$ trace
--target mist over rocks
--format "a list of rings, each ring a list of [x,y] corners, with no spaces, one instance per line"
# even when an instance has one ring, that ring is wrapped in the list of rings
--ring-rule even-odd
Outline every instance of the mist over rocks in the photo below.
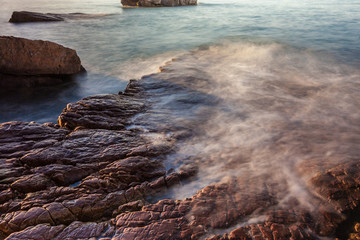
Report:
[[[122,5],[128,7],[169,7],[180,6],[193,5],[197,5],[197,0],[121,0]]]
[[[238,49],[235,44],[193,51],[165,65],[159,73],[145,76],[140,80],[131,80],[124,92],[117,94],[95,95],[67,105],[59,117],[58,124],[44,124],[17,122],[0,124],[0,231],[4,239],[76,239],[80,238],[117,239],[318,239],[324,237],[346,239],[350,229],[356,225],[360,201],[360,183],[358,149],[357,113],[343,120],[344,114],[331,114],[334,109],[333,96],[341,93],[335,82],[329,87],[324,85],[298,82],[296,78],[271,79],[267,73],[260,83],[253,80],[243,88],[228,80],[226,74],[215,78],[219,68],[226,68],[225,73],[234,74],[233,55],[228,53]],[[272,46],[264,52],[264,46],[251,45],[252,51],[260,50],[260,54],[275,56],[267,61],[275,62],[284,53],[280,45]],[[328,121],[318,118],[319,109],[327,113]],[[351,107],[347,99],[336,98],[336,102]],[[339,116],[342,120],[341,128],[333,127],[335,121]],[[316,72],[316,59],[312,59],[312,73]],[[264,94],[270,89],[276,89],[278,94]],[[357,91],[353,91],[351,101],[357,101]],[[349,88],[353,86],[348,79],[342,79]],[[272,65],[264,61],[263,70]],[[289,67],[280,62],[285,72]],[[332,102],[330,112],[327,106],[327,102]],[[311,121],[300,121],[311,116]],[[248,50],[241,44],[241,50]]]
[[[75,50],[71,49],[50,41],[32,40],[9,36],[0,36],[0,75],[1,73],[0,85],[4,87],[18,87],[22,85],[24,86],[49,85],[56,84],[69,78],[70,76],[84,71],[80,59]]]

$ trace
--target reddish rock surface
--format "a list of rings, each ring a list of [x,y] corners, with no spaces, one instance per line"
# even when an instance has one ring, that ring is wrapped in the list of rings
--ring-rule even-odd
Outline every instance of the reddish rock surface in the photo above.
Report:
[[[79,73],[82,69],[81,63],[76,51],[52,42],[39,40],[32,40],[21,38],[4,36],[0,36],[0,54],[2,57],[0,61],[0,73],[18,75],[69,75]]]
[[[176,191],[201,170],[202,164],[209,160],[201,157],[183,159],[175,169],[168,169],[166,157],[172,154],[180,142],[194,134],[182,119],[175,121],[167,112],[175,107],[191,113],[199,110],[188,108],[190,103],[213,101],[211,97],[192,92],[179,84],[173,84],[149,76],[140,81],[131,81],[124,93],[93,96],[68,105],[60,116],[58,124],[45,124],[14,122],[0,124],[0,238],[15,239],[198,239],[317,239],[324,236],[332,239],[336,237],[357,239],[358,229],[353,230],[350,236],[347,231],[340,232],[343,226],[357,226],[354,217],[358,214],[360,196],[358,190],[360,185],[359,164],[357,158],[331,167],[317,166],[308,161],[298,165],[295,173],[307,177],[304,181],[309,190],[302,193],[310,195],[316,209],[311,209],[289,194],[289,183],[283,179],[276,179],[275,174],[233,174],[206,186],[190,197],[178,200],[164,198],[164,194],[172,189]],[[178,93],[175,105],[169,102],[159,104],[159,99],[173,93]],[[198,97],[191,101],[183,96],[186,91]],[[237,170],[231,162],[224,167]],[[144,126],[134,125],[134,118]],[[150,120],[153,125],[146,125]]]
[[[192,175],[196,172],[190,168],[179,173],[175,172],[167,173],[162,161],[153,158],[168,152],[174,144],[170,141],[155,143],[142,137],[138,129],[126,130],[125,125],[130,123],[130,117],[144,109],[144,100],[141,89],[136,82],[132,81],[124,93],[117,95],[102,95],[86,98],[67,107],[59,118],[59,125],[16,122],[4,123],[0,125],[0,159],[1,163],[0,188],[0,209],[2,214],[0,218],[0,230],[3,237],[12,234],[8,239],[25,239],[30,236],[46,239],[57,239],[99,236],[109,223],[84,223],[90,221],[108,220],[122,213],[141,209],[145,202],[145,197],[160,192],[183,179]]]

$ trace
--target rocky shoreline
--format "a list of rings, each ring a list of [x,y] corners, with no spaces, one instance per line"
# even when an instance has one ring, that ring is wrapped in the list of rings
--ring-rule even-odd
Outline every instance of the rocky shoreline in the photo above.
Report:
[[[243,132],[230,130],[207,133],[207,131],[229,123],[224,120],[240,119],[235,125],[244,122],[250,115],[245,110],[233,111],[232,107],[242,108],[238,102],[273,113],[282,109],[280,102],[294,106],[313,94],[319,94],[326,86],[308,86],[304,89],[295,84],[283,85],[272,82],[269,86],[288,95],[286,99],[261,98],[259,93],[256,99],[226,98],[221,91],[223,86],[201,67],[201,60],[216,65],[212,55],[207,56],[206,49],[200,49],[179,57],[161,68],[159,73],[146,76],[139,80],[131,80],[124,92],[90,96],[73,103],[69,103],[60,115],[57,123],[11,122],[0,123],[0,239],[210,239],[214,240],[259,239],[360,239],[360,168],[357,144],[359,140],[358,128],[352,129],[357,116],[344,119],[341,128],[335,129],[332,122],[319,124],[317,119],[280,122],[284,125],[275,125],[281,133],[268,140],[269,145],[255,147],[271,148],[270,153],[289,152],[303,158],[290,164],[285,171],[276,161],[275,154],[259,154],[260,158],[273,157],[275,161],[250,161],[252,148],[241,148],[241,144],[230,146],[229,141],[221,142],[221,135]],[[12,87],[57,84],[56,77],[70,76],[84,70],[75,51],[53,43],[9,37],[0,37],[2,61],[0,67],[0,87]],[[197,1],[122,1],[125,6],[163,6],[194,5]],[[219,141],[220,149],[206,152],[203,145],[194,145],[209,138],[215,138],[205,144]],[[169,197],[170,192],[185,191],[190,196],[181,198]],[[296,141],[294,149],[287,148],[286,143]],[[191,191],[184,186],[193,182],[197,182]],[[315,147],[308,143],[309,138],[319,140],[314,142]],[[39,17],[44,19],[61,16],[49,16],[45,14]],[[186,153],[177,151],[187,144]],[[292,116],[292,112],[287,109],[286,115]],[[35,57],[40,49],[45,51]],[[338,148],[339,141],[345,145]],[[331,136],[329,129],[336,134]]]
[[[278,185],[270,176],[260,191],[248,191],[258,189],[256,177],[243,175],[230,177],[225,181],[207,186],[191,197],[181,200],[164,199],[158,201],[150,200],[155,196],[182,185],[184,181],[196,177],[200,165],[194,161],[185,162],[175,170],[166,168],[163,160],[176,149],[177,143],[195,134],[193,129],[172,125],[158,125],[156,130],[146,130],[133,124],[134,117],[149,121],[156,112],[154,106],[162,94],[184,93],[185,89],[177,82],[162,81],[161,77],[171,71],[164,66],[163,73],[147,76],[138,81],[132,79],[124,93],[92,96],[67,105],[59,117],[58,124],[43,124],[19,122],[1,123],[0,128],[0,159],[1,163],[0,178],[0,223],[1,239],[155,239],[318,239],[322,236],[333,238],[347,239],[348,233],[343,224],[350,228],[356,224],[359,205],[360,166],[356,159],[325,170],[316,166],[311,167],[312,176],[307,183],[313,190],[320,207],[319,211],[312,212],[305,208],[299,208],[296,199],[291,200],[283,207],[278,206],[278,193],[287,186]],[[248,220],[256,213],[264,217],[253,223]],[[163,137],[156,136],[159,132],[166,133]],[[355,239],[359,234],[354,232],[351,236]],[[306,173],[306,163],[302,170]]]
[[[139,210],[145,203],[145,197],[165,189],[195,174],[196,169],[188,167],[178,171],[166,171],[160,156],[171,150],[172,142],[167,141],[158,145],[150,142],[142,137],[138,130],[126,130],[125,126],[131,117],[145,108],[141,87],[133,80],[123,94],[117,95],[102,95],[90,97],[73,104],[69,104],[59,118],[59,125],[16,122],[4,123],[0,125],[1,147],[0,151],[1,167],[1,183],[0,204],[1,214],[0,227],[2,238],[15,239],[30,237],[52,239],[56,236],[60,239],[77,236],[83,238],[99,236],[103,234],[104,226],[111,224],[110,219],[130,210]],[[101,221],[89,225],[88,221]],[[67,225],[73,229],[69,232]]]

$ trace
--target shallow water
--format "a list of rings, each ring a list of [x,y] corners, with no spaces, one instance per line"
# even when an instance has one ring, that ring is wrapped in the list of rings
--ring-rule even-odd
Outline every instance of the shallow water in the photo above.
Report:
[[[68,47],[76,49],[88,73],[84,76],[79,76],[74,82],[54,88],[35,90],[26,94],[22,91],[7,94],[2,93],[0,99],[0,122],[15,120],[36,121],[41,122],[56,121],[57,117],[66,104],[86,96],[98,93],[115,93],[124,88],[128,80],[157,71],[158,67],[173,57],[202,45],[211,45],[223,39],[239,38],[283,43],[293,47],[323,52],[346,64],[358,67],[360,59],[360,25],[359,2],[354,0],[338,1],[292,1],[288,0],[280,1],[263,0],[255,1],[239,1],[229,0],[225,1],[207,0],[200,1],[198,6],[170,8],[122,8],[120,1],[100,0],[80,0],[52,1],[38,0],[27,2],[16,0],[3,0],[0,12],[0,34],[21,37],[54,41]],[[12,12],[20,10],[59,13],[78,12],[96,14],[110,14],[99,18],[77,20],[69,20],[65,22],[13,24],[7,22]]]

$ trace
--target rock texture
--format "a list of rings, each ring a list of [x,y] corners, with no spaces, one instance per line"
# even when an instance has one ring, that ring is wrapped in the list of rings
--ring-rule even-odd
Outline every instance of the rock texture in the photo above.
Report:
[[[0,36],[0,87],[5,88],[30,87],[55,85],[70,79],[72,75],[84,71],[76,51],[53,42],[38,40],[32,40],[21,38],[5,36]]]
[[[194,81],[205,81],[206,79],[183,78],[163,79],[158,75],[152,75],[137,81],[131,81],[123,93],[88,97],[67,106],[59,117],[58,124],[44,124],[17,122],[4,123],[0,125],[0,238],[13,239],[215,239],[314,239],[327,238],[356,239],[359,231],[358,220],[360,197],[360,165],[358,159],[354,158],[335,166],[325,168],[307,161],[300,165],[294,174],[307,176],[306,184],[312,192],[302,192],[311,195],[317,209],[308,208],[288,193],[288,182],[275,179],[273,173],[251,175],[243,174],[233,174],[200,188],[193,196],[178,200],[166,199],[165,194],[171,190],[180,191],[181,187],[201,173],[201,168],[210,160],[200,155],[182,160],[172,169],[168,156],[174,161],[178,156],[173,154],[181,142],[196,133],[195,127],[184,120],[185,113],[192,114],[199,112],[198,108],[188,107],[196,103],[214,104],[217,99],[189,88]],[[229,163],[225,167],[230,169],[235,167]],[[200,119],[202,125],[207,119]],[[216,175],[219,169],[211,173]],[[169,70],[159,75],[166,75]],[[178,113],[182,118],[175,118]],[[181,112],[172,113],[175,109]]]
[[[167,171],[160,156],[171,150],[174,141],[168,140],[154,142],[142,137],[138,129],[127,130],[124,125],[129,125],[131,117],[143,110],[145,105],[141,87],[132,80],[125,92],[118,95],[100,95],[87,98],[73,104],[69,104],[59,118],[59,125],[16,122],[4,123],[0,125],[0,160],[1,164],[0,179],[0,229],[2,238],[10,235],[9,239],[25,239],[29,236],[51,239],[57,237],[56,239],[99,236],[108,228],[109,222],[100,222],[125,212],[139,210],[144,204],[146,196],[154,195],[194,174],[196,170],[189,168],[184,169],[179,172]],[[89,221],[96,221],[99,223],[85,223]],[[121,122],[114,121],[117,117]]]
[[[140,7],[169,7],[178,6],[193,5],[197,5],[197,0],[121,0],[122,5],[124,6],[135,7],[135,6]]]
[[[75,50],[73,50],[52,42],[39,40],[30,40],[22,38],[3,36],[0,39],[0,53],[1,57],[0,68],[0,72],[5,74],[22,75],[70,75],[82,71],[81,62]]]

